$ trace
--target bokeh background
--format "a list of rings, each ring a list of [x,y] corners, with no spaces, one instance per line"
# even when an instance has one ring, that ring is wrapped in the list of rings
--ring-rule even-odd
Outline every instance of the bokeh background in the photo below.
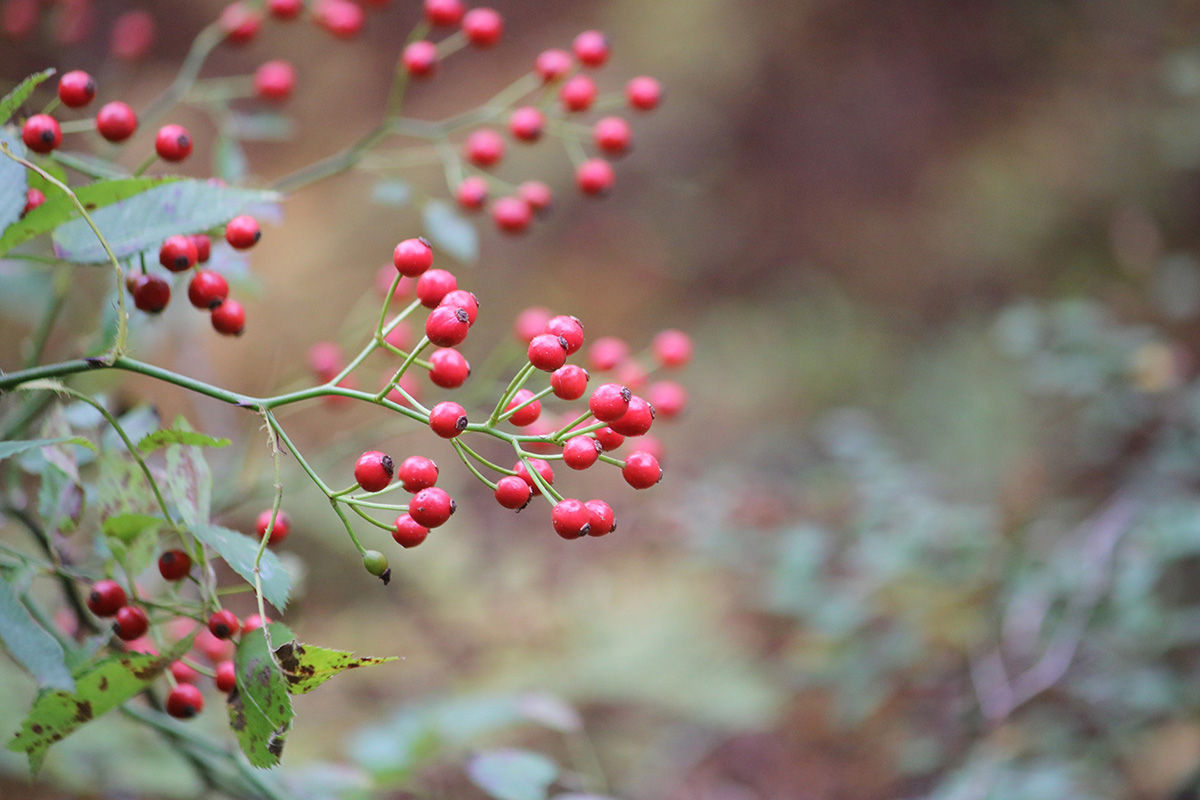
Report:
[[[536,53],[594,27],[609,33],[614,51],[598,82],[613,90],[634,74],[656,75],[667,88],[662,109],[634,118],[635,150],[616,165],[617,187],[599,202],[572,191],[570,161],[551,141],[517,152],[499,174],[544,179],[556,189],[555,211],[523,237],[504,236],[479,217],[479,262],[452,268],[482,302],[481,320],[464,349],[473,361],[510,334],[514,314],[532,304],[580,316],[589,336],[622,335],[638,349],[667,326],[692,333],[695,361],[676,377],[691,393],[686,415],[660,429],[667,479],[636,497],[608,475],[587,478],[618,507],[619,531],[582,547],[557,540],[538,509],[512,517],[438,451],[461,511],[420,549],[391,553],[396,576],[387,590],[365,577],[327,507],[292,473],[287,503],[298,523],[287,548],[308,578],[286,621],[307,640],[406,660],[342,678],[299,702],[284,773],[334,796],[477,797],[462,768],[473,749],[498,742],[542,751],[586,777],[562,784],[628,798],[1194,798],[1200,757],[1197,693],[1200,393],[1196,389],[1200,172],[1200,5],[1185,2],[774,0],[565,0],[549,3],[495,1],[507,21],[503,42],[487,52],[464,51],[407,96],[405,114],[434,120],[480,103],[527,69]],[[369,323],[375,275],[397,240],[421,232],[420,209],[372,202],[373,174],[341,175],[292,195],[251,256],[247,334],[224,341],[184,307],[137,331],[142,355],[183,372],[257,395],[303,380],[308,347],[325,339],[352,345]],[[250,183],[263,185],[351,142],[377,122],[399,46],[419,14],[415,1],[371,9],[363,36],[344,43],[305,23],[268,24],[251,45],[217,50],[204,75],[245,75],[270,57],[296,63],[295,140],[246,143]],[[107,57],[107,28],[129,3],[95,2],[95,35],[69,47],[55,43],[55,3],[36,33],[0,47],[0,74],[9,81],[43,66],[91,69],[104,93],[139,107],[168,85],[192,37],[223,4],[167,1],[145,5],[159,21],[156,44],[136,66]],[[107,759],[112,737],[81,734],[48,763],[48,796],[192,796],[195,779],[133,733],[117,767]],[[248,528],[265,495],[267,453],[242,413],[125,377],[108,391],[188,416],[198,428],[239,440],[225,523]],[[427,438],[366,410],[318,406],[286,416],[301,448],[344,471],[361,443],[396,453],[431,449]],[[199,142],[185,173],[211,175],[213,125],[199,110],[180,110]],[[420,195],[447,196],[439,166],[406,174]],[[9,315],[0,347],[13,364],[29,325]],[[95,318],[94,297],[82,292],[71,304],[83,330]],[[13,721],[30,694],[25,685],[0,707]],[[150,144],[144,130],[124,158],[133,167]],[[34,792],[11,776],[0,787],[16,798]],[[50,345],[65,357],[76,341],[65,330]],[[198,721],[219,732],[217,711]]]

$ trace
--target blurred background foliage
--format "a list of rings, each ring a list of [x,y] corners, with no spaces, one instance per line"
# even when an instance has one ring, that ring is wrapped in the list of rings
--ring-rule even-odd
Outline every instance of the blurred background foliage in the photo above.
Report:
[[[685,327],[697,340],[687,418],[662,431],[668,477],[654,492],[621,497],[619,532],[582,549],[560,542],[534,520],[504,514],[460,474],[455,522],[420,549],[395,555],[390,589],[369,583],[313,492],[288,494],[297,529],[288,546],[309,567],[307,590],[287,619],[309,641],[406,658],[403,663],[347,677],[301,700],[283,772],[299,796],[477,797],[480,747],[522,748],[554,763],[521,762],[528,775],[561,768],[554,787],[634,798],[1193,799],[1200,790],[1200,592],[1200,260],[1200,5],[1159,0],[915,1],[564,0],[553,3],[495,2],[508,21],[501,46],[453,58],[436,80],[411,92],[408,114],[438,118],[487,97],[527,68],[533,54],[594,26],[610,33],[615,55],[605,75],[654,74],[668,87],[662,111],[636,123],[636,154],[617,166],[617,190],[601,204],[572,195],[566,157],[521,154],[509,168],[558,188],[555,215],[515,241],[480,223],[481,260],[459,276],[484,301],[476,343],[505,338],[516,310],[535,303],[583,318],[589,335],[622,334],[637,346],[665,326]],[[371,202],[372,180],[349,174],[297,193],[250,260],[258,293],[244,338],[217,341],[186,308],[138,331],[141,353],[184,372],[255,394],[300,378],[307,348],[316,338],[350,339],[366,324],[361,300],[395,241],[420,227],[417,211]],[[413,1],[372,13],[362,41],[337,44],[309,26],[267,26],[254,44],[217,53],[210,74],[245,74],[266,58],[292,58],[299,68],[295,141],[246,143],[251,182],[268,181],[348,143],[375,122],[399,43],[417,16]],[[53,793],[192,797],[198,786],[144,733],[118,721],[65,742],[46,764]],[[158,2],[159,38],[150,60],[133,68],[106,60],[104,37],[63,50],[48,33],[0,47],[0,73],[10,79],[44,66],[91,68],[108,94],[141,104],[169,82],[183,49],[220,3]],[[421,433],[372,438],[379,416],[318,407],[288,419],[303,447],[344,466],[359,439],[399,452],[425,446]],[[268,460],[238,412],[125,378],[108,390],[190,416],[198,429],[235,438],[253,456],[240,488],[253,493]],[[0,718],[15,721],[34,688],[6,663]],[[29,323],[6,307],[0,354],[14,364]],[[207,175],[212,152],[203,117],[181,115],[201,140],[191,171]],[[227,524],[248,528],[261,496],[227,498]],[[83,291],[71,301],[82,332],[98,314]],[[423,192],[440,193],[438,169],[410,175]],[[0,778],[0,794],[32,797],[19,777]],[[128,4],[99,2],[98,31]],[[10,272],[0,297],[19,300],[21,275]],[[0,765],[17,777],[24,763],[3,753]],[[219,732],[222,716],[207,712],[197,723]]]

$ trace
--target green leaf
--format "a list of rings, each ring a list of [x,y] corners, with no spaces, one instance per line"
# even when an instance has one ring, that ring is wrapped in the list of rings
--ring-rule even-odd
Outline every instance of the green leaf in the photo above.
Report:
[[[0,460],[37,447],[43,447],[65,443],[79,444],[94,450],[95,446],[86,438],[79,436],[67,436],[47,439],[25,440],[17,440],[0,442]]]
[[[49,68],[33,74],[23,80],[0,101],[0,126],[8,122],[19,107],[32,93],[36,87],[55,73],[54,68]]]
[[[330,649],[302,643],[293,640],[276,648],[275,655],[287,682],[289,692],[293,694],[307,693],[338,673],[345,670],[395,661],[398,657],[355,657],[352,652]]]
[[[8,581],[0,579],[0,636],[12,657],[34,676],[41,687],[74,692],[75,684],[65,663],[65,653],[59,642],[47,631],[35,621],[23,604]]]
[[[229,724],[249,762],[256,767],[269,767],[278,764],[294,714],[284,675],[272,658],[264,628],[242,634],[235,656],[236,687],[228,697]],[[294,638],[292,632],[279,622],[268,625],[272,641],[286,641]]]
[[[477,261],[479,252],[478,235],[474,225],[455,211],[449,204],[438,200],[431,200],[423,207],[423,222],[426,233],[434,245],[461,263],[472,264]]]
[[[375,183],[372,190],[372,198],[375,203],[396,207],[405,207],[411,202],[412,194],[411,185],[405,181],[394,179],[385,179]]]
[[[469,762],[467,768],[468,776],[474,784],[496,800],[546,800],[549,787],[557,777],[559,770],[554,761],[539,753],[517,749],[498,749],[479,754]]]
[[[158,246],[169,235],[198,233],[223,224],[252,205],[278,202],[277,193],[222,186],[205,181],[186,179],[159,186],[101,209],[91,216],[118,258],[124,258]],[[59,227],[54,234],[57,255],[64,260],[77,263],[104,263],[108,259],[102,246],[84,219],[75,219]]]
[[[7,750],[27,753],[32,774],[38,773],[50,746],[86,723],[119,706],[143,690],[191,646],[192,637],[187,637],[160,656],[137,653],[130,653],[87,665],[74,673],[75,688],[73,692],[58,690],[40,693],[20,729],[7,744]]]
[[[129,178],[131,173],[117,165],[104,159],[86,153],[67,151],[60,149],[54,152],[54,159],[65,166],[88,175],[94,175],[104,178]]]
[[[165,524],[165,520],[158,516],[138,513],[123,513],[106,518],[102,523],[102,530],[105,536],[129,544],[146,530],[155,529]]]
[[[66,531],[73,530],[83,513],[86,496],[78,483],[57,466],[44,462],[38,474],[40,479],[38,490],[38,512],[44,522],[48,531]]]
[[[6,229],[0,240],[0,256],[16,246],[34,237],[51,231],[74,218],[79,217],[79,213],[72,199],[56,187],[50,186],[46,202]],[[137,195],[150,189],[179,180],[173,177],[141,177],[97,181],[91,184],[73,189],[80,202],[89,212]],[[81,218],[80,223],[86,224]]]
[[[221,437],[213,437],[196,431],[172,428],[155,431],[144,436],[138,443],[137,448],[144,453],[149,453],[168,444],[177,444],[195,446],[221,448],[227,446],[231,443],[229,439]]]
[[[224,180],[233,184],[242,181],[245,177],[248,167],[247,157],[241,145],[231,137],[219,135],[215,141],[213,147],[214,174]]]
[[[175,508],[178,515],[187,525],[192,527],[207,524],[210,516],[212,480],[211,472],[200,447],[188,444],[167,444],[166,462],[162,480],[163,495]],[[180,432],[192,432],[184,417],[179,417],[173,427]]]
[[[160,510],[149,483],[137,463],[124,451],[106,451],[97,459],[96,500],[97,511],[101,519],[128,513],[151,515]]]
[[[219,554],[231,568],[252,586],[254,585],[254,563],[260,543],[248,536],[221,526],[206,524],[192,527],[192,534]],[[276,554],[270,550],[264,550],[260,564],[260,576],[264,598],[278,609],[283,610],[288,602],[290,591],[290,577]]]
[[[19,219],[26,203],[26,193],[28,186],[28,173],[25,167],[12,159],[0,155],[0,231],[4,231]],[[0,128],[0,139],[8,144],[15,154],[25,156],[25,149],[15,131]]]

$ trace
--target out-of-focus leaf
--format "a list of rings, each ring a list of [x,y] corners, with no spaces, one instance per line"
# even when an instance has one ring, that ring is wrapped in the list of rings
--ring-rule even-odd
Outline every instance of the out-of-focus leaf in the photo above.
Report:
[[[230,183],[236,183],[242,181],[247,173],[248,163],[246,155],[240,144],[232,138],[227,136],[218,136],[214,143],[213,152],[214,171],[217,176]]]
[[[578,712],[558,696],[545,692],[530,692],[517,697],[515,703],[520,713],[528,719],[555,730],[566,732],[579,731],[582,727],[582,720]]]
[[[431,200],[425,204],[422,212],[424,229],[433,244],[459,262],[466,264],[474,264],[478,258],[478,234],[474,225],[468,220],[460,215],[447,203],[437,200]]]
[[[5,231],[19,219],[26,203],[26,193],[28,185],[27,171],[24,166],[9,158],[0,156],[0,231]],[[14,131],[0,128],[0,139],[6,143],[15,154],[24,156],[25,152],[24,146]]]
[[[188,526],[193,527],[208,523],[210,514],[212,482],[211,471],[199,446],[187,444],[167,444],[166,462],[162,480],[162,490],[168,501],[173,504],[178,515]],[[191,432],[190,427],[183,417],[178,417],[173,429],[184,433]]]
[[[372,198],[374,202],[395,207],[405,207],[411,202],[412,196],[411,185],[405,181],[394,179],[376,181],[372,189]]]
[[[148,529],[154,529],[166,523],[161,517],[152,515],[135,513],[124,513],[108,517],[102,523],[102,531],[107,537],[114,538],[126,543],[132,542],[135,538]]]
[[[103,453],[97,461],[96,494],[97,511],[102,519],[128,513],[151,515],[160,510],[146,477],[134,460],[124,451],[108,451]]]
[[[53,68],[48,68],[25,78],[12,90],[0,100],[0,126],[8,122],[16,111],[40,84],[56,73]]]
[[[225,132],[231,138],[244,141],[279,141],[293,138],[295,126],[291,118],[274,112],[258,112],[249,114],[241,113],[232,114]]]
[[[268,646],[264,628],[242,634],[235,656],[236,688],[228,697],[229,722],[243,752],[252,765],[258,767],[269,767],[278,764],[294,715],[285,677],[273,660]],[[292,632],[281,623],[271,623],[269,627],[272,641],[288,641],[294,638]]]
[[[214,549],[229,565],[238,574],[250,584],[254,586],[254,563],[259,547],[259,542],[243,534],[217,525],[206,524],[191,527],[191,532],[205,544]],[[260,561],[260,576],[264,598],[277,608],[283,610],[287,604],[290,592],[290,578],[276,554],[270,550],[265,550]]]
[[[100,177],[113,179],[130,177],[130,173],[114,163],[87,153],[67,151],[59,149],[54,152],[55,160],[65,166],[88,175],[95,175]]]
[[[482,753],[472,758],[467,767],[468,776],[474,784],[496,800],[546,800],[548,788],[558,776],[558,766],[548,757],[539,753],[517,749],[498,749]]]
[[[288,691],[293,694],[307,693],[337,674],[345,670],[395,661],[399,657],[356,657],[353,653],[305,644],[293,640],[276,648],[275,655],[287,682]]]
[[[141,438],[137,445],[139,450],[144,453],[148,453],[169,444],[222,448],[230,444],[230,440],[222,437],[214,437],[195,431],[176,428],[160,430],[147,434]]]
[[[65,443],[79,444],[94,449],[94,445],[84,437],[78,436],[67,436],[48,439],[24,440],[16,440],[4,442],[0,442],[0,460],[9,457],[33,448]]]
[[[61,645],[52,635],[36,622],[21,602],[8,580],[0,579],[0,636],[12,657],[35,677],[42,688],[72,691],[76,688],[65,662],[65,653]]]

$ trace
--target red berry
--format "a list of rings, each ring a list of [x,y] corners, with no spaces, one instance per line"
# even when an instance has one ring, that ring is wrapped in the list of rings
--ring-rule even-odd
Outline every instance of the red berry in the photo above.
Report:
[[[588,534],[590,530],[590,513],[582,501],[571,498],[567,498],[556,503],[552,511],[552,524],[556,532],[564,539],[575,539]]]
[[[95,97],[97,89],[94,79],[86,72],[79,70],[73,70],[61,76],[58,86],[58,95],[63,104],[69,107],[74,108],[85,106]]]
[[[426,528],[433,528],[444,524],[456,510],[456,504],[446,491],[438,487],[431,487],[420,490],[410,500],[408,512],[412,519]]]
[[[458,186],[455,193],[456,200],[465,210],[477,210],[483,207],[489,194],[489,188],[486,180],[479,176],[471,176],[464,179]]]
[[[149,627],[149,621],[145,611],[138,607],[126,605],[116,611],[113,629],[115,634],[124,641],[131,641],[137,639],[146,633]]]
[[[465,142],[463,151],[466,159],[477,166],[484,167],[492,166],[501,160],[505,151],[504,139],[492,129],[480,129],[471,133]]]
[[[240,215],[233,218],[226,224],[225,237],[227,242],[236,249],[247,249],[254,246],[261,239],[261,231],[256,219],[249,215]]]
[[[267,100],[278,101],[286,100],[293,92],[296,79],[296,71],[292,64],[284,60],[273,60],[260,65],[256,71],[254,80],[255,90],[259,97]]]
[[[511,113],[508,123],[509,130],[513,137],[521,141],[534,142],[541,137],[545,124],[545,114],[535,106],[524,106],[516,109]]]
[[[468,424],[468,420],[465,409],[460,404],[450,401],[444,401],[435,405],[430,411],[430,427],[437,435],[447,439],[455,438],[461,434]]]
[[[196,634],[194,649],[200,652],[211,662],[215,664],[232,659],[234,655],[235,647],[232,642],[225,640],[220,640],[213,636],[206,627],[201,627]],[[249,619],[243,629],[249,631]]]
[[[119,101],[114,101],[106,104],[99,109],[96,116],[97,129],[103,138],[111,142],[119,142],[128,138],[136,131],[138,122],[135,114],[127,104]]]
[[[494,495],[497,501],[504,508],[519,510],[527,505],[532,496],[532,491],[529,483],[519,476],[506,476],[498,479]]]
[[[244,2],[233,2],[226,6],[222,11],[218,19],[218,26],[231,42],[239,44],[250,42],[257,35],[261,27],[262,18],[258,10],[249,7]]]
[[[609,427],[614,431],[624,436],[639,436],[649,431],[655,416],[654,406],[639,396],[633,395],[630,400],[627,410],[622,416],[615,420],[610,421]]]
[[[469,315],[465,309],[448,306],[438,306],[432,310],[426,320],[425,327],[425,333],[431,343],[440,347],[453,347],[465,340],[470,326]]]
[[[200,269],[196,271],[189,282],[188,289],[188,297],[190,302],[194,307],[205,310],[212,310],[221,304],[228,296],[228,283],[222,275],[211,270]]]
[[[563,366],[567,357],[568,345],[564,338],[550,333],[542,333],[532,338],[527,349],[528,359],[536,368],[548,372],[552,372]]]
[[[396,518],[392,534],[395,541],[403,547],[408,548],[414,547],[422,543],[426,538],[429,532],[429,528],[416,522],[410,514],[406,513]]]
[[[554,471],[548,462],[542,459],[530,458],[529,463],[546,484],[553,485],[554,479]],[[530,475],[524,461],[519,461],[512,467],[516,475],[526,482],[535,496],[542,492],[537,484]]]
[[[389,344],[401,350],[407,350],[412,342],[412,334],[411,327],[407,320],[399,320],[395,325],[383,338]]]
[[[573,50],[580,63],[589,67],[599,67],[607,61],[609,54],[609,45],[606,37],[601,31],[589,30],[578,34],[573,41]]]
[[[597,499],[585,501],[585,506],[589,513],[590,530],[589,535],[596,537],[602,536],[614,530],[616,526],[613,510],[605,501]]]
[[[415,289],[417,297],[426,308],[436,308],[448,293],[457,289],[457,281],[454,275],[446,270],[438,269],[430,269],[419,276]]]
[[[114,22],[110,39],[110,53],[117,58],[128,61],[137,61],[148,52],[154,41],[156,25],[152,16],[143,10],[124,12]]]
[[[175,681],[179,683],[193,684],[199,679],[200,673],[189,665],[181,661],[175,661],[170,666],[170,670]]]
[[[518,196],[535,212],[543,212],[551,206],[553,198],[552,189],[542,181],[530,180],[521,183],[518,187]]]
[[[197,250],[197,263],[204,263],[208,261],[211,255],[211,240],[207,234],[192,234],[190,237]]]
[[[626,86],[626,97],[629,104],[633,109],[645,111],[655,109],[661,101],[662,92],[661,85],[656,79],[646,76],[641,76],[631,79]]]
[[[404,240],[398,243],[394,249],[393,256],[393,263],[397,271],[402,275],[415,278],[425,272],[433,265],[433,254],[432,247],[429,241],[423,237],[417,237]]]
[[[34,209],[40,206],[45,202],[46,198],[43,192],[30,186],[26,191],[26,201],[21,214],[22,217]]]
[[[590,159],[580,164],[576,171],[576,181],[579,188],[584,194],[595,196],[606,193],[613,185],[615,181],[615,176],[612,166],[607,162],[601,159]]]
[[[491,211],[493,219],[498,229],[507,233],[515,234],[524,232],[532,221],[533,217],[533,210],[531,206],[518,196],[506,196],[497,199],[493,205]]]
[[[319,342],[310,347],[308,354],[309,367],[317,378],[325,383],[332,380],[341,370],[344,363],[344,359],[341,348],[333,342]]]
[[[534,306],[524,309],[517,316],[514,323],[514,333],[518,341],[527,344],[537,335],[544,331],[545,325],[552,315],[548,309]]]
[[[365,14],[361,7],[354,3],[347,0],[319,0],[314,12],[314,20],[328,31],[339,38],[348,39],[357,36],[362,30],[365,19]]]
[[[185,577],[190,570],[192,562],[191,558],[184,550],[172,549],[162,553],[158,560],[159,572],[165,580],[176,581]]]
[[[38,0],[5,0],[0,6],[0,28],[7,37],[15,40],[20,39],[31,33],[38,24],[40,13],[38,6]]]
[[[652,343],[652,348],[655,355],[663,367],[677,367],[685,365],[690,360],[693,350],[691,339],[686,333],[673,329],[663,330],[656,335]]]
[[[224,693],[230,693],[236,686],[236,672],[234,663],[231,661],[222,661],[216,665],[216,670],[215,683],[218,690]]]
[[[379,451],[367,451],[362,454],[357,461],[354,470],[355,478],[361,488],[368,492],[377,492],[387,487],[391,482],[394,472],[394,463],[390,456]]]
[[[664,380],[652,384],[649,388],[649,402],[659,414],[668,419],[678,416],[685,408],[687,404],[687,392],[682,386],[673,381]]]
[[[245,323],[245,312],[241,304],[235,300],[227,299],[211,311],[211,322],[214,329],[224,335],[238,336],[244,331]]]
[[[420,40],[411,43],[404,48],[402,55],[402,62],[409,75],[416,77],[429,77],[436,72],[438,61],[438,54],[436,45],[430,41]]]
[[[611,452],[616,450],[623,444],[625,437],[621,434],[617,433],[610,427],[605,427],[595,430],[593,434],[601,446],[604,452]]]
[[[434,26],[451,26],[459,24],[463,17],[465,10],[462,0],[424,0],[424,11],[427,20]]]
[[[585,435],[571,437],[564,445],[562,451],[564,463],[569,467],[576,470],[583,470],[594,464],[603,448],[595,438]]]
[[[159,259],[160,264],[172,272],[183,272],[195,265],[198,259],[198,253],[195,245],[189,236],[182,235],[173,235],[164,240],[160,248]]]
[[[170,286],[164,279],[153,275],[139,274],[134,279],[131,293],[136,307],[144,312],[156,314],[165,309],[169,302],[171,293]]]
[[[425,488],[435,485],[439,474],[439,470],[434,460],[421,456],[410,456],[403,461],[397,469],[397,477],[402,483],[406,492],[415,493]]]
[[[509,417],[509,421],[515,426],[522,427],[533,424],[541,414],[541,405],[539,400],[533,400],[533,392],[527,389],[519,389],[504,408],[506,412],[523,405],[520,409],[516,411]]]
[[[569,72],[573,63],[571,55],[562,49],[549,49],[540,53],[535,60],[535,71],[542,79],[546,83],[552,82],[561,78]]]
[[[619,156],[624,154],[628,151],[632,137],[632,133],[629,123],[621,117],[611,116],[598,120],[593,127],[593,138],[596,145],[603,152],[611,156]]]
[[[221,609],[214,613],[208,621],[208,630],[218,639],[229,639],[236,635],[241,628],[241,623],[233,612],[226,609]]]
[[[172,162],[182,161],[192,152],[193,143],[189,133],[184,127],[176,124],[168,124],[159,129],[155,141],[156,152],[162,159]]]
[[[578,365],[564,365],[552,373],[550,381],[554,394],[558,397],[565,400],[576,400],[584,394],[589,377],[588,371]]]
[[[592,79],[585,75],[575,75],[567,80],[562,86],[559,93],[559,97],[562,104],[567,111],[575,112],[584,111],[591,107],[598,93],[596,85]]]
[[[629,355],[629,347],[623,340],[616,337],[600,337],[593,342],[588,352],[588,361],[593,368],[600,371],[611,370],[624,361]]]
[[[270,623],[270,620],[263,617],[256,613],[246,618],[242,625],[242,632],[247,633],[261,628],[265,625]]]
[[[481,7],[467,11],[462,20],[462,29],[469,42],[478,47],[488,47],[494,45],[500,38],[503,32],[503,20],[500,14],[493,9]]]
[[[583,326],[578,318],[568,315],[559,315],[548,320],[544,332],[562,337],[566,342],[568,355],[574,354],[582,347],[584,340]]]
[[[589,408],[598,421],[605,422],[610,422],[621,417],[627,411],[633,394],[623,385],[612,383],[605,383],[594,389],[589,399]]]
[[[466,358],[457,350],[450,348],[442,348],[435,351],[430,355],[429,360],[431,365],[430,378],[433,383],[441,388],[452,389],[460,387],[470,375],[470,366]]]
[[[475,294],[469,291],[460,289],[456,289],[447,293],[439,302],[439,306],[447,306],[455,308],[461,308],[468,313],[469,324],[473,325],[477,318],[479,304],[478,299]]]
[[[627,483],[635,489],[646,489],[656,484],[661,480],[663,472],[656,458],[650,453],[640,450],[632,453],[626,458],[624,467],[622,469],[622,475]]]
[[[122,587],[115,581],[106,579],[95,582],[92,587],[86,602],[89,609],[98,616],[107,617],[115,615],[127,602],[126,594]]]
[[[189,719],[200,713],[204,704],[203,695],[198,688],[188,683],[180,683],[173,688],[168,695],[165,705],[167,713],[171,716],[180,719]]]
[[[273,513],[273,509],[269,508],[260,512],[256,519],[256,530],[258,538],[265,536],[269,527],[272,528],[268,545],[275,545],[281,543],[290,533],[291,522],[290,517],[285,511],[281,510],[274,514],[274,525],[270,526]]]
[[[59,146],[62,140],[62,133],[58,122],[52,117],[46,114],[35,114],[27,119],[22,130],[22,138],[26,146],[31,150],[38,153],[49,153]]]
[[[303,0],[268,0],[267,5],[268,12],[275,18],[279,20],[289,20],[297,17],[303,8]]]

